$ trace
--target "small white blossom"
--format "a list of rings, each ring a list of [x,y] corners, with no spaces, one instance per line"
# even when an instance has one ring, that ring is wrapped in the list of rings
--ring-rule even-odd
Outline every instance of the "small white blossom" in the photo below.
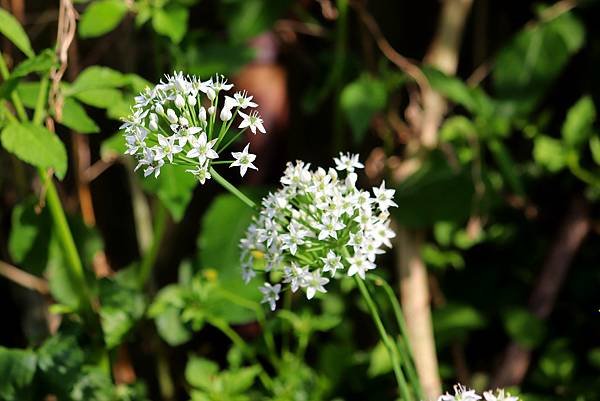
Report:
[[[469,389],[462,385],[460,384],[454,386],[454,395],[450,395],[449,393],[442,395],[438,398],[438,401],[476,401],[481,399],[480,395],[476,394],[475,390]]]
[[[519,401],[519,397],[515,396],[511,396],[510,393],[505,393],[505,389],[498,389],[496,394],[495,394],[491,391],[484,392],[483,395],[486,401]]]
[[[208,141],[206,133],[202,132],[199,137],[191,137],[190,140],[191,149],[186,155],[186,157],[193,158],[197,158],[201,165],[205,163],[207,159],[215,159],[219,157],[217,153],[213,148],[217,140],[215,139]]]
[[[272,285],[267,282],[261,287],[258,288],[262,292],[263,296],[261,303],[268,303],[270,306],[270,310],[274,311],[276,307],[276,303],[279,299],[279,294],[281,290],[281,285],[279,284]]]
[[[307,299],[311,299],[315,296],[317,292],[325,293],[327,292],[324,287],[330,280],[321,276],[321,270],[315,270],[308,275],[306,279],[306,288],[305,288]]]
[[[233,152],[231,153],[235,160],[229,167],[240,167],[240,175],[243,177],[246,173],[248,168],[259,170],[252,162],[256,159],[256,155],[249,153],[249,143],[245,147],[242,152]]]
[[[239,114],[243,120],[240,124],[238,128],[243,129],[249,127],[252,133],[255,134],[257,129],[262,133],[267,133],[263,125],[263,121],[256,111],[251,112],[250,114],[246,114],[240,111]]]
[[[350,173],[354,172],[355,168],[364,168],[363,164],[359,162],[358,155],[353,155],[340,153],[338,158],[333,158],[336,165],[336,169],[342,171],[346,171]]]
[[[337,255],[333,250],[329,250],[326,257],[322,257],[321,259],[324,263],[322,271],[325,272],[331,272],[331,276],[334,277],[337,270],[343,269],[344,267],[341,261],[341,256]]]

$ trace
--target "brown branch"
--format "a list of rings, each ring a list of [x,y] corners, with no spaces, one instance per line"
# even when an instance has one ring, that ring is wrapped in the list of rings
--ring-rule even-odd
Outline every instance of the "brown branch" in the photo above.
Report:
[[[0,275],[13,282],[23,287],[39,293],[45,295],[49,294],[49,286],[46,280],[43,279],[26,272],[10,264],[0,260]]]
[[[587,235],[591,229],[591,222],[589,214],[589,207],[583,199],[575,198],[571,203],[568,211],[559,228],[558,232],[545,260],[530,297],[529,304],[529,311],[538,318],[545,319],[549,316],[555,304],[558,294],[567,274],[572,261]],[[492,381],[492,387],[503,387],[521,384],[528,370],[531,360],[531,351],[512,341],[506,348],[502,361],[498,367],[495,376]]]
[[[413,79],[422,90],[429,88],[429,84],[427,79],[417,65],[402,55],[393,48],[382,33],[376,21],[372,15],[367,12],[363,4],[357,1],[351,1],[350,4],[355,10],[363,23],[367,28],[373,37],[378,47],[383,54],[387,58],[401,70]]]

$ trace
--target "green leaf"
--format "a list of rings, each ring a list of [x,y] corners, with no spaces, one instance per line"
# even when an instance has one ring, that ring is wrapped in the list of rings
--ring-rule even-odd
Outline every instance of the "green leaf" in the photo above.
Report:
[[[594,160],[596,164],[600,165],[600,138],[596,135],[591,138],[590,139],[589,143],[590,151]]]
[[[169,211],[176,222],[181,220],[190,201],[193,193],[193,190],[197,184],[197,180],[192,174],[185,172],[185,166],[166,165],[161,168],[161,173],[159,177],[155,179],[151,177],[147,179],[142,180],[142,185],[146,190],[156,194],[163,204]]]
[[[271,28],[273,25],[288,8],[292,1],[289,0],[272,0],[268,1],[260,0],[240,0],[221,3],[221,14],[226,19],[230,37],[238,43],[244,43],[248,40]]]
[[[107,67],[99,66],[91,66],[81,72],[73,83],[65,92],[66,95],[71,95],[86,91],[95,89],[118,88],[126,85],[132,80],[128,77],[120,72]]]
[[[127,148],[125,139],[122,132],[118,132],[102,142],[100,149],[100,153],[103,160],[109,160],[115,157],[123,155]]]
[[[510,153],[499,139],[494,139],[487,142],[487,145],[499,169],[510,188],[515,194],[521,197],[525,197],[526,195],[524,186],[520,177],[520,173],[517,165],[514,161]]]
[[[16,205],[12,213],[11,228],[8,246],[11,257],[15,262],[33,274],[41,275],[46,267],[49,253],[48,250],[51,237],[51,221],[46,207],[37,212],[36,208],[38,200],[32,197]]]
[[[369,367],[367,373],[370,378],[372,378],[384,374],[386,374],[392,371],[392,364],[387,347],[380,340],[370,353]]]
[[[56,63],[56,56],[54,51],[50,49],[46,49],[34,57],[25,60],[15,67],[11,73],[9,78],[18,78],[25,77],[30,74],[35,72],[38,73],[44,73],[49,71]]]
[[[576,358],[574,354],[569,348],[567,339],[562,338],[553,341],[544,352],[540,358],[539,363],[539,370],[553,383],[561,383],[563,384],[569,382],[575,373],[576,363]]]
[[[28,123],[12,123],[5,127],[1,134],[1,141],[4,148],[22,160],[37,167],[45,169],[52,168],[59,179],[63,179],[67,169],[67,156],[65,148],[63,144],[55,134],[43,127]]]
[[[189,13],[186,8],[179,6],[169,6],[163,9],[156,9],[152,18],[152,25],[155,31],[170,38],[171,41],[176,44],[182,40],[187,30],[187,28]]]
[[[443,155],[438,152],[433,152],[429,156],[415,173],[408,177],[396,187],[395,202],[402,207],[395,208],[392,212],[402,224],[412,227],[427,227],[439,221],[447,221],[462,222],[469,218],[474,190],[470,170],[468,166],[457,169],[450,166]]]
[[[120,91],[116,89],[108,88],[103,88],[101,89],[91,89],[76,93],[74,96],[81,102],[94,107],[105,109],[107,109],[111,107],[115,104],[122,102],[122,95]]]
[[[60,333],[51,337],[37,350],[38,360],[38,366],[41,378],[44,384],[44,389],[50,393],[61,395],[65,395],[59,399],[69,399],[66,396],[71,390],[78,377],[84,363],[85,355],[74,336]]]
[[[442,308],[434,310],[432,318],[434,326],[436,342],[441,346],[448,344],[453,341],[464,341],[470,331],[483,327],[486,323],[485,318],[474,308],[468,305],[458,304],[448,304]]]
[[[592,135],[594,122],[596,117],[596,111],[593,100],[590,96],[584,96],[571,107],[568,112],[561,131],[564,143],[574,148],[579,148]]]
[[[200,265],[204,268],[214,269],[217,273],[218,286],[245,299],[257,302],[261,299],[258,289],[258,280],[253,281],[246,285],[242,282],[240,263],[239,242],[251,222],[254,211],[234,196],[230,194],[225,194],[217,197],[207,211],[202,220],[202,228],[198,241],[198,247],[200,251]],[[224,300],[216,300],[211,311],[232,324],[246,323],[255,319],[255,313],[251,310],[233,304]],[[257,199],[256,194],[263,191],[255,191],[254,194],[243,191],[252,198]]]
[[[88,115],[80,103],[71,98],[65,98],[61,118],[59,123],[64,125],[80,134],[95,133],[101,131],[94,121]]]
[[[185,291],[181,286],[172,284],[167,286],[160,290],[148,311],[148,316],[154,319],[158,332],[162,339],[172,346],[176,346],[184,343],[190,340],[192,335],[191,330],[182,322],[181,311],[185,304]]]
[[[382,81],[364,74],[357,80],[347,85],[341,92],[340,101],[341,107],[345,114],[354,136],[354,143],[361,143],[374,115],[385,107],[387,100],[387,94],[385,85]]]
[[[230,395],[234,395],[243,393],[249,389],[254,383],[256,376],[261,372],[261,367],[257,366],[252,366],[233,370],[226,370],[221,376],[222,379],[224,392]]]
[[[99,282],[100,314],[102,327],[106,345],[110,350],[120,344],[125,336],[134,326],[139,319],[143,316],[145,308],[145,300],[143,295],[139,290],[125,285],[119,281],[117,275],[117,279],[104,279]]]
[[[111,31],[117,27],[127,12],[127,7],[125,2],[121,0],[97,0],[89,5],[81,17],[79,25],[79,33],[82,38],[89,38],[101,36]]]
[[[557,17],[541,21],[534,25],[529,25],[516,35],[510,43],[498,53],[492,74],[493,84],[496,96],[502,102],[499,113],[508,116],[516,115],[523,116],[531,112],[567,64],[571,56],[581,48],[584,42],[584,28],[580,21],[570,12],[565,12]]]
[[[35,353],[29,350],[10,349],[0,346],[0,399],[7,401],[23,401],[30,398],[33,386],[32,385],[36,369],[37,359]]]
[[[513,308],[503,314],[505,329],[512,339],[522,346],[528,349],[534,349],[541,344],[546,335],[546,328],[542,320],[541,320],[525,309],[517,308]]]
[[[0,8],[0,32],[25,54],[29,57],[33,57],[34,53],[27,35],[16,18],[6,10]]]
[[[192,356],[187,363],[185,370],[185,378],[190,385],[197,388],[208,391],[212,390],[214,379],[219,371],[219,367],[215,362],[202,358]]]
[[[454,102],[461,105],[471,112],[479,114],[490,115],[492,108],[492,103],[490,98],[479,88],[474,88],[470,87],[457,77],[450,76],[441,71],[430,66],[425,66],[422,70],[432,88]]]
[[[16,90],[24,105],[26,107],[33,109],[35,108],[40,87],[40,82],[20,82]]]
[[[555,173],[561,170],[565,167],[567,154],[566,155],[566,150],[561,141],[547,136],[539,135],[534,140],[533,156],[535,161],[550,171]]]

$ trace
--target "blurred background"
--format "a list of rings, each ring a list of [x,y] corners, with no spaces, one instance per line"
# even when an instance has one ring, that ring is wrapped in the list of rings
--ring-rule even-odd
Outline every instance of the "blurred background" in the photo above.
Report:
[[[600,224],[597,202],[600,196],[600,142],[597,112],[600,96],[600,1],[446,0],[435,1],[331,0],[74,0],[79,17],[63,80],[66,92],[85,79],[87,88],[71,93],[69,110],[55,128],[70,155],[67,174],[57,187],[86,266],[99,278],[109,277],[139,261],[148,249],[154,253],[149,296],[179,281],[186,271],[225,277],[224,285],[238,289],[237,241],[249,220],[214,181],[200,187],[177,172],[163,174],[158,181],[142,180],[132,173],[132,160],[123,157],[119,118],[127,114],[136,92],[159,81],[164,74],[179,70],[206,79],[219,72],[256,98],[268,135],[248,135],[259,169],[241,180],[232,173],[226,177],[257,196],[276,186],[287,161],[299,159],[327,167],[341,150],[359,153],[366,166],[359,182],[366,188],[385,182],[396,189],[395,249],[379,261],[379,270],[399,293],[412,338],[418,372],[430,395],[459,381],[475,387],[513,386],[529,400],[600,400]],[[51,266],[57,265],[48,214],[34,195],[42,188],[33,170],[2,149],[0,153],[0,236],[2,328],[0,346],[14,348],[39,347],[61,323],[47,311],[50,303],[68,304]],[[389,399],[393,383],[385,356],[354,297],[344,291],[310,307],[298,298],[297,307],[339,318],[332,327],[311,336],[304,363],[314,376],[327,382],[319,392],[306,390],[305,399]],[[230,340],[212,327],[197,328],[161,319],[158,336],[149,334],[160,311],[142,321],[117,348],[112,369],[117,382],[144,381],[151,399],[187,399],[183,375],[187,355],[195,352],[224,364]],[[59,15],[66,5],[57,1],[1,0],[1,6],[20,20],[36,52],[55,48]],[[241,337],[251,342],[262,329],[248,316],[228,321]],[[2,36],[0,46],[10,68],[27,58]],[[31,75],[16,88],[28,109],[37,83]],[[34,289],[24,289],[14,277],[14,265],[27,272]],[[169,393],[161,382],[165,369],[173,379]],[[159,353],[168,364],[155,367],[151,357]],[[97,66],[108,67],[127,79],[118,80]],[[161,230],[159,243],[151,245],[158,224]],[[184,339],[172,338],[184,329]]]

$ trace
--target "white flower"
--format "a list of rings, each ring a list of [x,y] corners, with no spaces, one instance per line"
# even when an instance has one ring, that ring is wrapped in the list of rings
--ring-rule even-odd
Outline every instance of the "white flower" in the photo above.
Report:
[[[188,172],[194,175],[198,180],[201,184],[203,184],[208,180],[212,178],[212,177],[208,169],[207,165],[198,165],[193,169],[187,169],[186,172]]]
[[[326,293],[327,292],[324,287],[330,280],[321,276],[321,270],[315,270],[308,275],[306,279],[306,289],[305,287],[307,299],[312,299],[316,294],[318,292]]]
[[[253,270],[252,265],[253,260],[251,256],[247,263],[242,264],[242,277],[245,284],[247,284],[256,276],[256,272]]]
[[[497,389],[497,394],[495,394],[491,391],[484,392],[483,395],[486,401],[519,401],[519,397],[513,396],[511,396],[509,392],[505,394],[505,390],[503,389]]]
[[[375,264],[369,261],[365,255],[357,253],[355,255],[347,259],[350,265],[348,269],[348,276],[354,276],[356,273],[361,279],[365,280],[366,276],[366,272],[369,270],[375,269]]]
[[[482,398],[476,394],[475,390],[469,389],[462,385],[459,384],[454,386],[454,396],[447,393],[445,395],[441,395],[438,399],[438,401],[476,401]]]
[[[223,122],[228,121],[233,117],[231,109],[227,107],[227,105],[224,106],[226,107],[223,107],[220,114],[220,118]]]
[[[231,152],[231,153],[235,160],[229,167],[240,167],[240,173],[242,177],[245,175],[248,168],[259,170],[252,162],[256,159],[256,155],[249,153],[249,143],[245,147],[242,152]]]
[[[182,95],[181,94],[177,94],[175,98],[175,104],[177,108],[181,109],[185,107],[186,103]]]
[[[333,158],[336,165],[336,169],[342,171],[346,171],[350,173],[354,172],[355,168],[364,168],[363,164],[359,162],[359,158],[358,154],[352,155],[348,154],[344,155],[341,151],[338,158]]]
[[[276,307],[276,301],[279,300],[279,294],[281,290],[281,284],[270,285],[272,284],[265,281],[264,286],[259,287],[259,290],[262,292],[263,296],[261,303],[268,303],[272,311],[274,311]]]
[[[343,269],[344,266],[341,262],[341,256],[337,255],[333,250],[329,250],[326,257],[322,257],[321,259],[324,263],[322,271],[325,272],[331,272],[331,276],[333,277],[338,269]]]
[[[201,165],[205,163],[207,159],[215,159],[219,157],[217,153],[213,148],[216,143],[217,139],[214,139],[210,141],[207,140],[207,136],[205,132],[202,132],[198,138],[194,137],[190,137],[189,141],[192,148],[186,155],[186,157],[193,158],[198,158],[198,160]]]
[[[254,108],[258,106],[256,103],[252,102],[253,96],[249,96],[245,90],[241,92],[236,92],[233,97],[227,96],[225,99],[225,108],[228,105],[232,107],[240,107],[241,109],[245,109],[248,107]]]
[[[325,213],[322,218],[322,222],[317,224],[317,228],[320,230],[318,236],[318,240],[324,240],[330,237],[336,239],[338,238],[337,233],[338,230],[342,230],[345,226],[340,220],[340,219],[333,214]]]
[[[308,267],[298,267],[293,261],[290,266],[284,269],[284,283],[289,283],[291,288],[292,292],[296,292],[300,287],[305,287],[307,284],[308,276],[310,275]]]
[[[263,121],[256,111],[251,112],[250,114],[246,114],[240,111],[239,114],[243,120],[237,128],[243,129],[249,127],[254,135],[256,133],[257,128],[263,135],[266,131],[263,125]]]
[[[382,181],[381,187],[373,187],[373,192],[375,196],[375,199],[378,204],[380,210],[386,211],[392,206],[397,207],[397,204],[393,201],[393,197],[396,190],[385,188],[385,181]]]
[[[160,147],[157,148],[157,153],[155,157],[162,160],[165,156],[172,164],[174,155],[179,153],[182,151],[182,147],[175,143],[175,136],[167,137],[163,136],[162,134],[158,134],[158,140]]]

